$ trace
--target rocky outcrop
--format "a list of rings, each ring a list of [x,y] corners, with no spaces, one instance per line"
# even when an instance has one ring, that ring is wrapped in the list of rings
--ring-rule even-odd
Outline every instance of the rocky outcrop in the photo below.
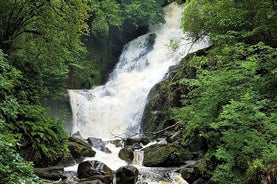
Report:
[[[181,147],[180,145],[176,144],[167,144],[161,145],[157,144],[145,148],[144,150],[143,148],[144,154],[143,166],[147,166],[151,167],[158,166],[169,167],[174,166],[178,166],[182,165],[184,161],[191,159],[193,156],[190,152]]]
[[[135,184],[137,182],[138,178],[138,176],[139,172],[137,168],[133,166],[122,166],[124,167],[120,167],[116,172],[116,183],[121,184]]]
[[[154,86],[151,90],[148,96],[148,100],[146,106],[142,120],[142,129],[144,133],[145,131],[145,136],[151,138],[151,139],[161,137],[167,136],[168,134],[172,134],[177,131],[179,127],[172,128],[166,131],[160,131],[168,127],[173,125],[177,122],[172,121],[170,117],[170,113],[169,109],[176,107],[181,107],[182,105],[181,98],[183,94],[188,94],[189,90],[186,85],[181,84],[179,81],[184,77],[188,79],[194,79],[196,75],[196,68],[186,65],[186,61],[193,57],[195,55],[199,56],[200,55],[206,55],[209,48],[205,48],[207,49],[200,50],[194,53],[188,55],[181,61],[180,65],[171,67],[170,68],[167,75],[165,80]]]

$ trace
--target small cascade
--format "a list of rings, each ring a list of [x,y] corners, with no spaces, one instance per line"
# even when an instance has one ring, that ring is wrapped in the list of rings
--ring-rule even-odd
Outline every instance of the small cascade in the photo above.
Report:
[[[133,165],[142,166],[143,165],[144,151],[139,150],[135,150],[134,153],[134,158],[132,163]]]
[[[153,167],[149,168],[145,167],[140,167],[139,170],[140,174],[138,183],[143,183],[145,182],[149,184],[188,184],[181,176],[180,174],[175,172],[176,170],[176,168],[159,168]]]

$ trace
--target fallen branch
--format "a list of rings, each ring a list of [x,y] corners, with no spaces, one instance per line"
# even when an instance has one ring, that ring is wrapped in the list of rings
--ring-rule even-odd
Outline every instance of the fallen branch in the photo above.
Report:
[[[134,137],[140,135],[142,137],[143,134],[149,134],[153,135],[158,134],[167,130],[173,128],[181,122],[179,121],[177,122],[176,123],[161,130],[154,132],[144,132],[144,133],[141,131],[131,135],[126,134],[122,134],[118,135],[111,133],[112,134],[114,138],[119,138],[123,140],[126,139]]]
[[[158,134],[167,130],[174,127],[180,123],[180,121],[177,122],[173,125],[167,127],[161,130],[154,132],[145,132],[145,134],[152,134],[153,135]]]

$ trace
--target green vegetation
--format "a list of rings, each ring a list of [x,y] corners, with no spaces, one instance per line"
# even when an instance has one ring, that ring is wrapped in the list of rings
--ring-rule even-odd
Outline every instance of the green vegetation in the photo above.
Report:
[[[185,76],[177,81],[187,91],[182,96],[182,107],[172,109],[174,119],[183,123],[183,144],[189,144],[196,136],[204,139],[207,145],[203,162],[208,166],[203,170],[213,175],[212,179],[218,183],[228,184],[261,183],[268,179],[273,183],[276,177],[277,153],[277,130],[277,112],[276,108],[277,96],[277,51],[276,47],[277,35],[277,18],[276,3],[270,0],[260,1],[246,1],[224,0],[220,1],[200,0],[191,0],[187,2],[187,7],[183,17],[183,27],[185,31],[189,31],[191,35],[197,39],[203,35],[210,35],[213,46],[204,56],[193,55],[182,64],[195,73],[188,78]]]
[[[66,88],[89,88],[101,81],[102,72],[108,67],[108,62],[113,54],[112,49],[120,50],[122,45],[128,41],[125,37],[124,27],[132,27],[129,37],[137,29],[142,26],[147,26],[149,22],[156,23],[163,21],[162,1],[148,0],[144,1],[112,0],[36,0],[4,0],[0,6],[0,139],[0,183],[18,183],[22,182],[29,183],[36,183],[40,182],[34,175],[32,170],[33,166],[43,167],[55,164],[68,153],[66,143],[68,135],[63,128],[64,117],[52,118],[49,109],[46,104],[49,99],[61,100],[67,97]],[[111,29],[115,30],[115,35],[110,34]]]

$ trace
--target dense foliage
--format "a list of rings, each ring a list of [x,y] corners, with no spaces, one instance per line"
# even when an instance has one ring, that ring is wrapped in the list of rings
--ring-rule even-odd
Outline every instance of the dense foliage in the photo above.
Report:
[[[16,151],[15,148],[16,144],[15,141],[12,136],[7,133],[2,133],[6,130],[4,130],[2,124],[0,128],[1,132],[0,137],[0,152],[5,154],[1,154],[0,161],[0,171],[1,175],[0,179],[0,183],[38,183],[36,184],[43,183],[43,182],[39,180],[37,176],[35,176],[33,172],[33,168],[31,164],[23,159]]]
[[[193,0],[187,2],[187,7],[183,19],[183,28],[197,39],[202,35],[210,35],[213,46],[206,55],[192,57],[183,64],[195,73],[193,78],[184,77],[177,82],[188,91],[182,94],[182,107],[173,109],[173,115],[176,121],[182,122],[184,127],[183,134],[183,144],[189,143],[193,138],[198,137],[204,140],[207,145],[203,161],[206,165],[205,171],[213,175],[212,179],[218,183],[230,184],[253,183],[261,183],[266,181],[270,183],[276,182],[274,174],[277,163],[277,133],[277,113],[276,109],[277,95],[277,52],[276,45],[277,21],[276,2],[271,0],[259,1],[236,1],[218,0],[214,1],[206,0],[197,1]]]
[[[112,49],[119,46],[109,39],[113,37],[120,40],[124,34],[123,27],[131,27],[135,30],[142,26],[147,26],[149,22],[156,23],[163,21],[162,0],[157,1],[151,0],[142,1],[114,0],[36,0],[4,0],[0,6],[0,136],[1,140],[0,167],[0,183],[7,183],[7,181],[14,183],[27,182],[25,183],[40,182],[33,176],[32,165],[21,158],[32,162],[36,166],[46,166],[54,164],[67,154],[66,142],[67,134],[63,128],[64,117],[56,118],[51,117],[49,109],[46,104],[48,99],[66,99],[66,88],[84,87],[88,88],[100,81],[100,74],[107,65],[107,60],[111,59]],[[111,29],[116,30],[116,35],[111,35]]]
[[[277,27],[276,23],[277,19],[276,15],[277,7],[277,2],[270,0],[261,1],[257,0],[247,0],[243,1],[229,0],[231,1],[223,0],[198,0],[200,1],[190,0],[187,5],[183,20],[184,30],[190,31],[193,36],[197,36],[205,34],[210,34],[212,41],[216,42],[229,43],[240,41],[251,44],[254,44],[259,42],[263,42],[269,45],[276,47],[277,39],[277,32],[276,34]]]

